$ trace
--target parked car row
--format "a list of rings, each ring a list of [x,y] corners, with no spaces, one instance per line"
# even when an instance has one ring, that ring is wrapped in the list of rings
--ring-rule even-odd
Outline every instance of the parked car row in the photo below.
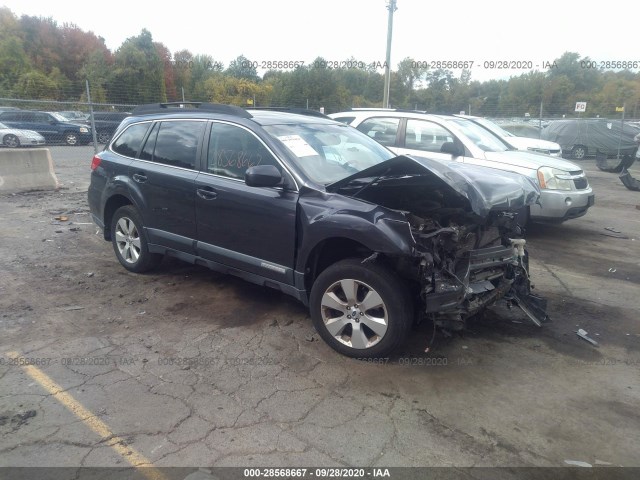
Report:
[[[45,144],[45,138],[37,132],[29,130],[24,130],[12,128],[0,122],[0,142],[4,147],[15,148],[22,146],[40,146]]]
[[[50,112],[23,110],[12,108],[0,110],[0,122],[13,131],[4,134],[2,144],[8,147],[15,147],[31,145],[40,145],[44,143],[53,144],[63,143],[69,145],[85,145],[93,141],[93,136],[89,119],[81,112],[70,111],[62,112]],[[97,143],[107,143],[122,120],[127,117],[130,113],[106,111],[107,112],[94,112],[93,116]],[[44,138],[44,142],[34,142],[33,132],[35,132]]]
[[[146,272],[168,255],[282,291],[308,305],[314,325],[320,336],[336,351],[356,358],[385,356],[405,340],[415,319],[428,314],[439,328],[451,331],[464,329],[467,319],[503,298],[520,307],[538,325],[547,320],[545,300],[532,294],[523,231],[518,224],[518,212],[537,205],[541,187],[530,175],[458,161],[494,143],[510,150],[493,135],[468,119],[450,117],[443,128],[441,119],[370,113],[358,118],[357,129],[322,116],[281,111],[249,110],[224,105],[196,104],[191,108],[176,108],[170,104],[140,106],[120,126],[105,149],[92,158],[88,198],[91,214],[123,267],[133,272]],[[541,170],[545,188],[562,188],[566,179],[549,167]],[[524,161],[523,172],[528,172],[535,157],[559,159],[515,151],[512,162]]]
[[[520,222],[524,224],[529,220],[539,222],[559,222],[583,216],[594,203],[595,197],[584,172],[578,165],[558,157],[559,145],[540,143],[533,139],[512,143],[513,137],[507,135],[501,137],[496,125],[476,117],[436,115],[414,112],[387,110],[355,109],[351,111],[331,114],[331,118],[348,123],[398,154],[407,154],[426,157],[445,162],[456,162],[492,168],[524,175],[539,186],[541,190],[540,202],[523,208]],[[556,156],[541,154],[540,150],[548,153],[553,152]]]
[[[63,143],[69,145],[86,145],[92,141],[92,133],[90,127],[82,124],[73,123],[69,122],[66,118],[56,112],[47,112],[19,110],[0,111],[0,121],[9,127],[14,129],[35,131],[44,137],[47,143]]]

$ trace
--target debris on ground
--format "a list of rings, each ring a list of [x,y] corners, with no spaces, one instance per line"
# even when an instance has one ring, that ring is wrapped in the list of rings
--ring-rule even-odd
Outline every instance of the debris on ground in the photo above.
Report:
[[[613,227],[604,227],[605,230],[615,233],[620,233],[622,232],[618,230]]]
[[[579,329],[576,333],[579,337],[587,341],[593,345],[598,347],[598,343],[587,335],[589,333],[582,329]]]
[[[580,467],[592,468],[592,465],[586,462],[573,460],[564,460],[565,463],[569,465]]]
[[[59,215],[59,216],[54,217],[54,220],[63,221],[67,221],[69,220],[68,216],[63,215]]]
[[[84,306],[73,305],[73,306],[64,307],[63,310],[66,311],[70,311],[81,310],[85,308]]]
[[[625,239],[629,239],[629,237],[625,235],[621,234],[605,232],[602,232],[601,235],[617,238]]]
[[[610,274],[611,273],[615,273],[617,270],[616,268],[612,267],[608,270]]]

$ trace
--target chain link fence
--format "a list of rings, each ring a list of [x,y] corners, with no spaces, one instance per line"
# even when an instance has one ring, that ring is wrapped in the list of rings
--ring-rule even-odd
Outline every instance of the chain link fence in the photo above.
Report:
[[[43,128],[52,130],[55,120],[89,127],[89,138],[81,134],[81,139],[66,136],[63,128],[56,135],[45,136],[48,144],[58,143],[63,144],[92,143],[96,151],[109,140],[121,121],[134,110],[138,103],[130,102],[131,98],[142,98],[158,101],[153,92],[129,91],[110,84],[101,84],[92,89],[87,81],[81,94],[77,85],[72,89],[56,93],[57,100],[30,98],[16,98],[0,91],[0,121],[15,127],[20,124],[18,112],[44,112],[55,115],[46,119],[42,116]],[[565,105],[540,103],[536,105],[526,105],[521,102],[513,103],[500,98],[491,99],[484,97],[450,101],[434,106],[425,102],[399,103],[391,107],[441,114],[463,114],[486,117],[492,119],[517,135],[540,138],[542,130],[550,121],[566,118],[593,118],[589,113],[589,101],[585,112],[576,112]],[[381,107],[381,102],[369,102],[361,96],[334,98],[330,95],[321,98],[317,96],[306,96],[302,93],[290,95],[291,99],[285,103],[280,100],[282,96],[265,88],[257,90],[249,84],[239,88],[235,82],[222,90],[207,94],[200,91],[190,92],[182,88],[176,88],[169,101],[205,101],[238,105],[246,108],[263,107],[288,107],[312,109],[327,114],[355,108],[372,108]],[[640,102],[631,99],[621,104],[599,105],[600,111],[611,112],[606,116],[598,116],[613,121],[622,121],[622,131],[640,127]],[[95,101],[107,97],[118,102]],[[15,117],[16,122],[7,121]]]

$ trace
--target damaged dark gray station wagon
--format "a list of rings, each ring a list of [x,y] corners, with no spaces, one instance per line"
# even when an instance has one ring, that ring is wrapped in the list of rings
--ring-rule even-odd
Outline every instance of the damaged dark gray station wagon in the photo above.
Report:
[[[164,104],[140,106],[121,126],[106,149],[93,158],[89,202],[94,221],[104,230],[104,238],[111,241],[117,258],[126,269],[139,273],[153,268],[165,254],[283,291],[309,306],[315,329],[332,348],[350,357],[384,356],[404,340],[416,319],[431,318],[440,329],[462,330],[466,319],[502,298],[520,306],[537,323],[546,320],[545,301],[530,292],[528,260],[515,211],[538,200],[539,190],[526,178],[509,172],[405,156],[398,157],[366,135],[346,125],[307,112],[248,110],[223,105],[195,104],[186,109]]]

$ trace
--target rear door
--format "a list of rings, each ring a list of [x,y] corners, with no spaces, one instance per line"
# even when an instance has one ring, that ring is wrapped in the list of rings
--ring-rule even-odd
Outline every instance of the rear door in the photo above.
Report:
[[[206,124],[205,120],[164,120],[155,123],[138,158],[134,159],[129,166],[129,176],[133,179],[132,188],[136,189],[138,197],[146,202],[144,220],[150,243],[160,245],[189,253],[194,253],[194,240],[196,236],[195,211],[195,180],[198,174],[197,160],[200,154]]]
[[[196,181],[196,214],[198,234],[197,251],[200,256],[238,269],[293,285],[293,273],[296,239],[296,212],[298,195],[292,178],[262,140],[247,128],[232,123],[212,122],[207,141],[206,163]],[[247,168],[256,165],[273,165],[281,171],[292,188],[272,187],[248,187],[243,180]]]

